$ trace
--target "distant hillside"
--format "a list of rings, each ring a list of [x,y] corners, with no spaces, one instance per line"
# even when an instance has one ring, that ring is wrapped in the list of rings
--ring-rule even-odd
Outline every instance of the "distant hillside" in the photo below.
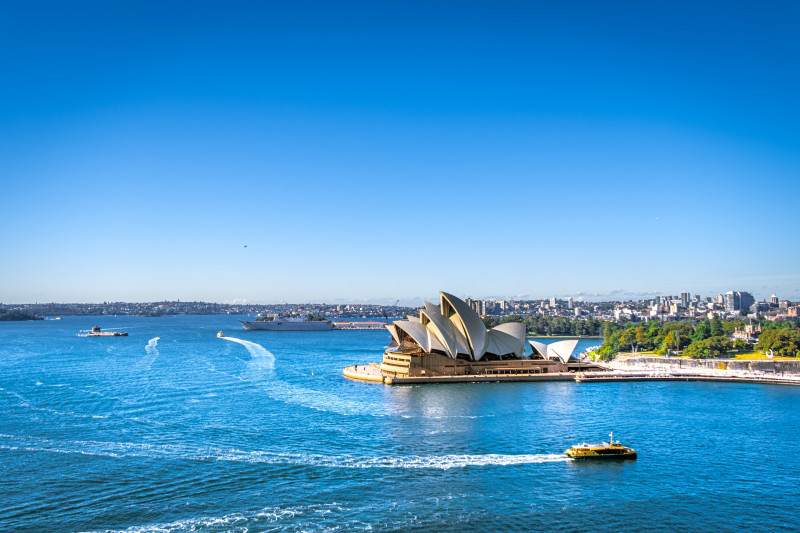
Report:
[[[12,310],[0,309],[0,321],[22,321],[39,320],[43,320],[43,318],[17,310]]]

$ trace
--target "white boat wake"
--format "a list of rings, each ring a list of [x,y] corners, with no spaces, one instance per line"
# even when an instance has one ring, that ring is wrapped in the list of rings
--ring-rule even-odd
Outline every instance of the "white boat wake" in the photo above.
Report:
[[[145,346],[146,356],[141,360],[137,364],[137,366],[143,366],[146,370],[150,370],[156,358],[158,357],[159,353],[157,349],[157,344],[160,337],[156,337],[149,340],[148,344]]]
[[[343,415],[361,415],[382,416],[387,414],[385,408],[344,399],[334,394],[303,388],[275,378],[274,372],[275,358],[271,352],[259,344],[238,338],[225,336],[220,339],[237,343],[245,347],[251,355],[251,359],[246,365],[245,378],[263,388],[271,398],[280,401],[299,405],[321,411],[337,413]]]
[[[240,463],[352,469],[420,469],[443,470],[471,467],[502,467],[565,462],[571,460],[563,454],[452,454],[448,455],[374,456],[328,455],[298,452],[290,453],[265,450],[243,450],[234,448],[198,447],[187,445],[162,445],[125,442],[77,441],[64,441],[37,437],[0,434],[0,450],[10,450],[119,458],[137,457],[155,459],[236,462]]]

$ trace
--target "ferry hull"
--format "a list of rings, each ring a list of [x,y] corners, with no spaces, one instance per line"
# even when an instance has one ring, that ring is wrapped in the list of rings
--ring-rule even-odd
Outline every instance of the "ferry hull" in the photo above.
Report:
[[[621,446],[616,446],[605,448],[599,446],[593,449],[589,449],[578,447],[571,448],[565,451],[566,455],[575,460],[618,460],[637,459],[637,454],[633,449]]]

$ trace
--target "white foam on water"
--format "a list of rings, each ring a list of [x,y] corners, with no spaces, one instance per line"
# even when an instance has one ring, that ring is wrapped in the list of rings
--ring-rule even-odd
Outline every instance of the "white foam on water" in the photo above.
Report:
[[[228,336],[219,338],[242,345],[247,349],[251,356],[251,361],[248,365],[252,364],[256,369],[274,369],[274,363],[275,359],[272,353],[262,346],[253,342]]]
[[[382,416],[386,414],[384,407],[366,405],[361,402],[347,400],[338,395],[300,387],[275,378],[274,374],[275,358],[271,352],[259,344],[249,341],[232,337],[220,337],[223,339],[243,345],[251,355],[251,360],[246,363],[246,375],[252,381],[262,387],[270,398],[282,402],[300,405],[307,408],[344,415],[361,415]]]
[[[305,388],[287,383],[279,380],[275,380],[265,387],[267,394],[273,399],[324,412],[329,412],[347,416],[361,415],[378,416],[385,416],[387,412],[384,406],[371,405],[347,399],[337,395],[320,391]]]
[[[248,450],[193,447],[182,445],[160,445],[124,442],[62,441],[36,437],[20,437],[0,434],[0,437],[12,442],[0,442],[0,449],[118,458],[140,457],[153,459],[166,458],[178,460],[237,462],[255,464],[286,465],[351,469],[422,469],[443,470],[471,467],[503,467],[536,464],[566,462],[570,459],[563,454],[470,454],[391,456],[362,456],[275,452],[266,450]]]
[[[272,530],[275,526],[280,527],[278,522],[298,518],[312,521],[306,524],[285,524],[293,530],[299,525],[303,526],[301,531],[320,530],[329,530],[329,528],[320,529],[320,525],[314,521],[331,512],[339,512],[347,510],[335,502],[330,504],[314,504],[303,506],[279,507],[270,507],[255,511],[241,512],[234,512],[221,516],[216,517],[210,516],[191,518],[169,522],[132,526],[128,528],[119,530],[94,530],[89,533],[168,533],[204,531],[209,528],[215,531],[222,531],[240,533],[248,532],[251,525],[255,525],[260,530],[267,526]],[[335,527],[334,531],[339,531],[340,527]]]
[[[150,370],[153,363],[159,354],[157,348],[157,344],[160,337],[156,337],[149,340],[148,343],[145,347],[146,355],[142,360],[137,363],[137,366],[143,366],[146,370]]]

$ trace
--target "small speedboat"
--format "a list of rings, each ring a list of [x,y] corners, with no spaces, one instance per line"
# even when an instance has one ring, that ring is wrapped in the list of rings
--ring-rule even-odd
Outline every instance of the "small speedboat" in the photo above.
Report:
[[[217,337],[219,338],[223,338],[225,337],[225,333],[224,335],[223,331],[219,331],[217,334]]]
[[[610,441],[597,444],[589,444],[587,443],[577,444],[565,451],[566,455],[574,459],[585,460],[612,459],[636,459],[637,455],[634,449],[622,445],[619,441],[614,442],[613,431],[610,435]]]

